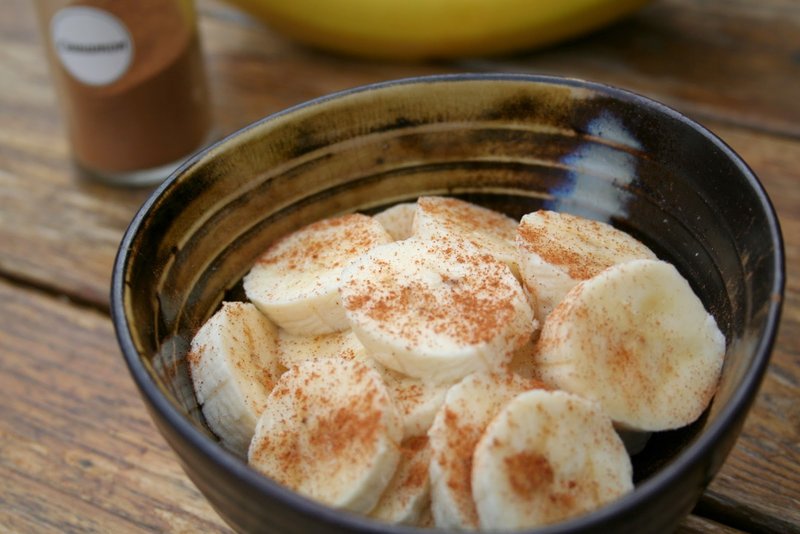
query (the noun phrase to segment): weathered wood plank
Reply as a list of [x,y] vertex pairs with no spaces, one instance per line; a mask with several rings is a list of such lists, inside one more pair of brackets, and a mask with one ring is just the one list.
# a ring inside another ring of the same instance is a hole
[[[655,0],[639,11],[618,23],[578,39],[545,49],[492,58],[469,58],[454,62],[431,63],[440,71],[485,71],[546,73],[588,78],[629,88],[658,99],[694,116],[709,120],[722,121],[793,136],[800,136],[800,110],[795,95],[800,83],[800,4],[791,0],[768,0],[757,2],[742,0]],[[362,83],[382,71],[383,64],[376,62],[365,62],[370,76],[361,77],[360,62],[336,56],[304,54],[302,49],[283,42],[261,23],[248,30],[247,47],[256,58],[270,63],[269,69],[292,65],[286,76],[272,80],[264,89],[279,92],[285,87],[322,84],[328,89],[335,88],[337,80]],[[207,15],[241,24],[241,17],[232,16],[224,4],[203,1],[201,5]],[[395,78],[403,72],[413,76],[416,65],[397,65],[385,73]],[[293,72],[302,73],[306,67],[313,67],[310,77],[293,76]],[[238,75],[247,75],[246,71],[239,70]]]
[[0,282],[0,316],[4,317],[0,339],[0,400],[3,404],[0,431],[0,523],[17,531],[141,532],[146,531],[173,532],[195,530],[219,532],[228,530],[181,470],[176,459],[152,425],[118,351],[109,318],[92,310]]
[[[800,525],[800,334],[800,103],[796,98],[800,69],[798,8],[794,0],[772,0],[756,3],[739,0],[660,0],[628,20],[589,37],[544,51],[488,61],[451,64],[389,64],[357,61],[304,50],[217,2],[201,0],[203,34],[220,133],[226,133],[286,106],[336,90],[385,79],[471,68],[548,72],[592,78],[629,87],[662,100],[706,123],[746,159],[763,181],[780,216],[786,242],[788,277],[784,319],[770,370],[740,440],[710,490],[705,508],[740,509],[756,518],[778,517],[789,524]],[[10,470],[0,481],[0,523],[21,531],[55,530],[113,528],[169,530],[183,521],[213,530],[223,526],[179,470],[176,461],[152,428],[122,365],[105,316],[88,310],[76,311],[70,304],[2,287],[1,316],[22,315],[1,329],[0,394],[12,411],[3,411],[0,470]],[[124,228],[149,191],[112,188],[78,179],[68,163],[68,148],[28,1],[5,1],[0,22],[0,176],[0,274],[102,309],[107,305],[111,264]],[[116,500],[121,494],[144,506],[155,506],[159,513],[141,520]],[[161,491],[154,481],[180,494],[183,504],[175,508],[157,508]],[[111,495],[93,495],[109,481],[128,481]],[[704,533],[708,524],[683,526]],[[9,451],[5,443],[16,444],[24,453]]]
[[661,0],[653,2],[629,18],[585,38],[540,52],[505,59],[464,61],[462,66],[493,70],[546,73],[583,77],[628,88],[659,100],[697,118],[725,122],[795,137],[800,135],[800,107],[795,96],[800,85],[800,3],[784,0],[750,2],[743,0],[698,1],[694,0]]
[[695,515],[689,515],[681,525],[676,534],[737,534],[743,532],[733,527],[726,525]]

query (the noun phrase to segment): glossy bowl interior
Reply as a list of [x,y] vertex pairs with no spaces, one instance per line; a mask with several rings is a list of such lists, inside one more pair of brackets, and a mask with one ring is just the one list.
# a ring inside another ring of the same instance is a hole
[[453,195],[517,216],[539,208],[559,209],[607,221],[643,240],[663,259],[673,262],[692,284],[728,338],[727,355],[719,390],[707,414],[688,428],[655,435],[641,454],[634,456],[636,491],[599,511],[540,531],[549,532],[617,530],[660,531],[672,528],[688,513],[731,449],[764,373],[778,323],[784,280],[784,262],[779,226],[764,190],[747,166],[724,144],[705,129],[660,104],[621,90],[576,80],[510,75],[462,75],[405,80],[366,87],[325,97],[271,116],[233,135],[193,158],[160,187],[136,215],[122,243],[112,279],[112,312],[122,352],[156,424],[178,456],[186,472],[226,521],[240,531],[311,532],[406,532],[408,528],[387,526],[308,501],[250,470],[243,461],[222,449],[204,424],[188,376],[185,356],[190,337],[223,300],[242,299],[240,280],[270,241],[322,217],[358,210],[368,213],[424,194]]

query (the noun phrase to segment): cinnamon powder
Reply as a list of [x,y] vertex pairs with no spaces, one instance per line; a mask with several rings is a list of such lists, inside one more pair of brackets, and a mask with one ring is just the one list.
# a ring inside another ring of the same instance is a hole
[[[154,168],[174,162],[196,150],[207,139],[211,124],[204,70],[196,27],[193,3],[188,0],[138,0],[134,2],[123,2],[112,0],[85,0],[69,2],[42,2],[52,9],[56,3],[62,8],[82,6],[100,9],[116,17],[127,29],[133,46],[131,64],[121,77],[105,85],[89,85],[72,76],[56,57],[50,33],[46,28],[54,74],[60,86],[60,94],[75,158],[87,169],[104,173],[121,173]],[[49,17],[43,12],[43,23],[49,23]]]

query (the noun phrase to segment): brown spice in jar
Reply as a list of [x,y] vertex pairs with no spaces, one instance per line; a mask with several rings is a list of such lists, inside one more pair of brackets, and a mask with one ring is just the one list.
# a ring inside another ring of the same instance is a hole
[[129,69],[118,79],[107,85],[88,85],[72,77],[54,56],[52,42],[50,54],[59,83],[71,141],[75,158],[87,169],[102,172],[128,172],[153,168],[172,163],[198,149],[207,138],[211,125],[208,97],[193,4],[189,1],[139,0],[135,2],[122,2],[111,0],[84,0],[71,3],[66,7],[85,6],[101,9],[117,17],[126,26],[133,44],[133,58]]

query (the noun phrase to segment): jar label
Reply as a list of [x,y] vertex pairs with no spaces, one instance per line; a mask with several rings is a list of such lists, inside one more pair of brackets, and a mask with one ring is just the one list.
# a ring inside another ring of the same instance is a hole
[[119,79],[130,67],[133,56],[133,44],[130,34],[124,24],[115,16],[105,11],[95,8],[82,6],[65,8],[56,13],[51,22],[51,32],[53,45],[57,56],[68,73],[81,82],[94,86],[107,85]]

